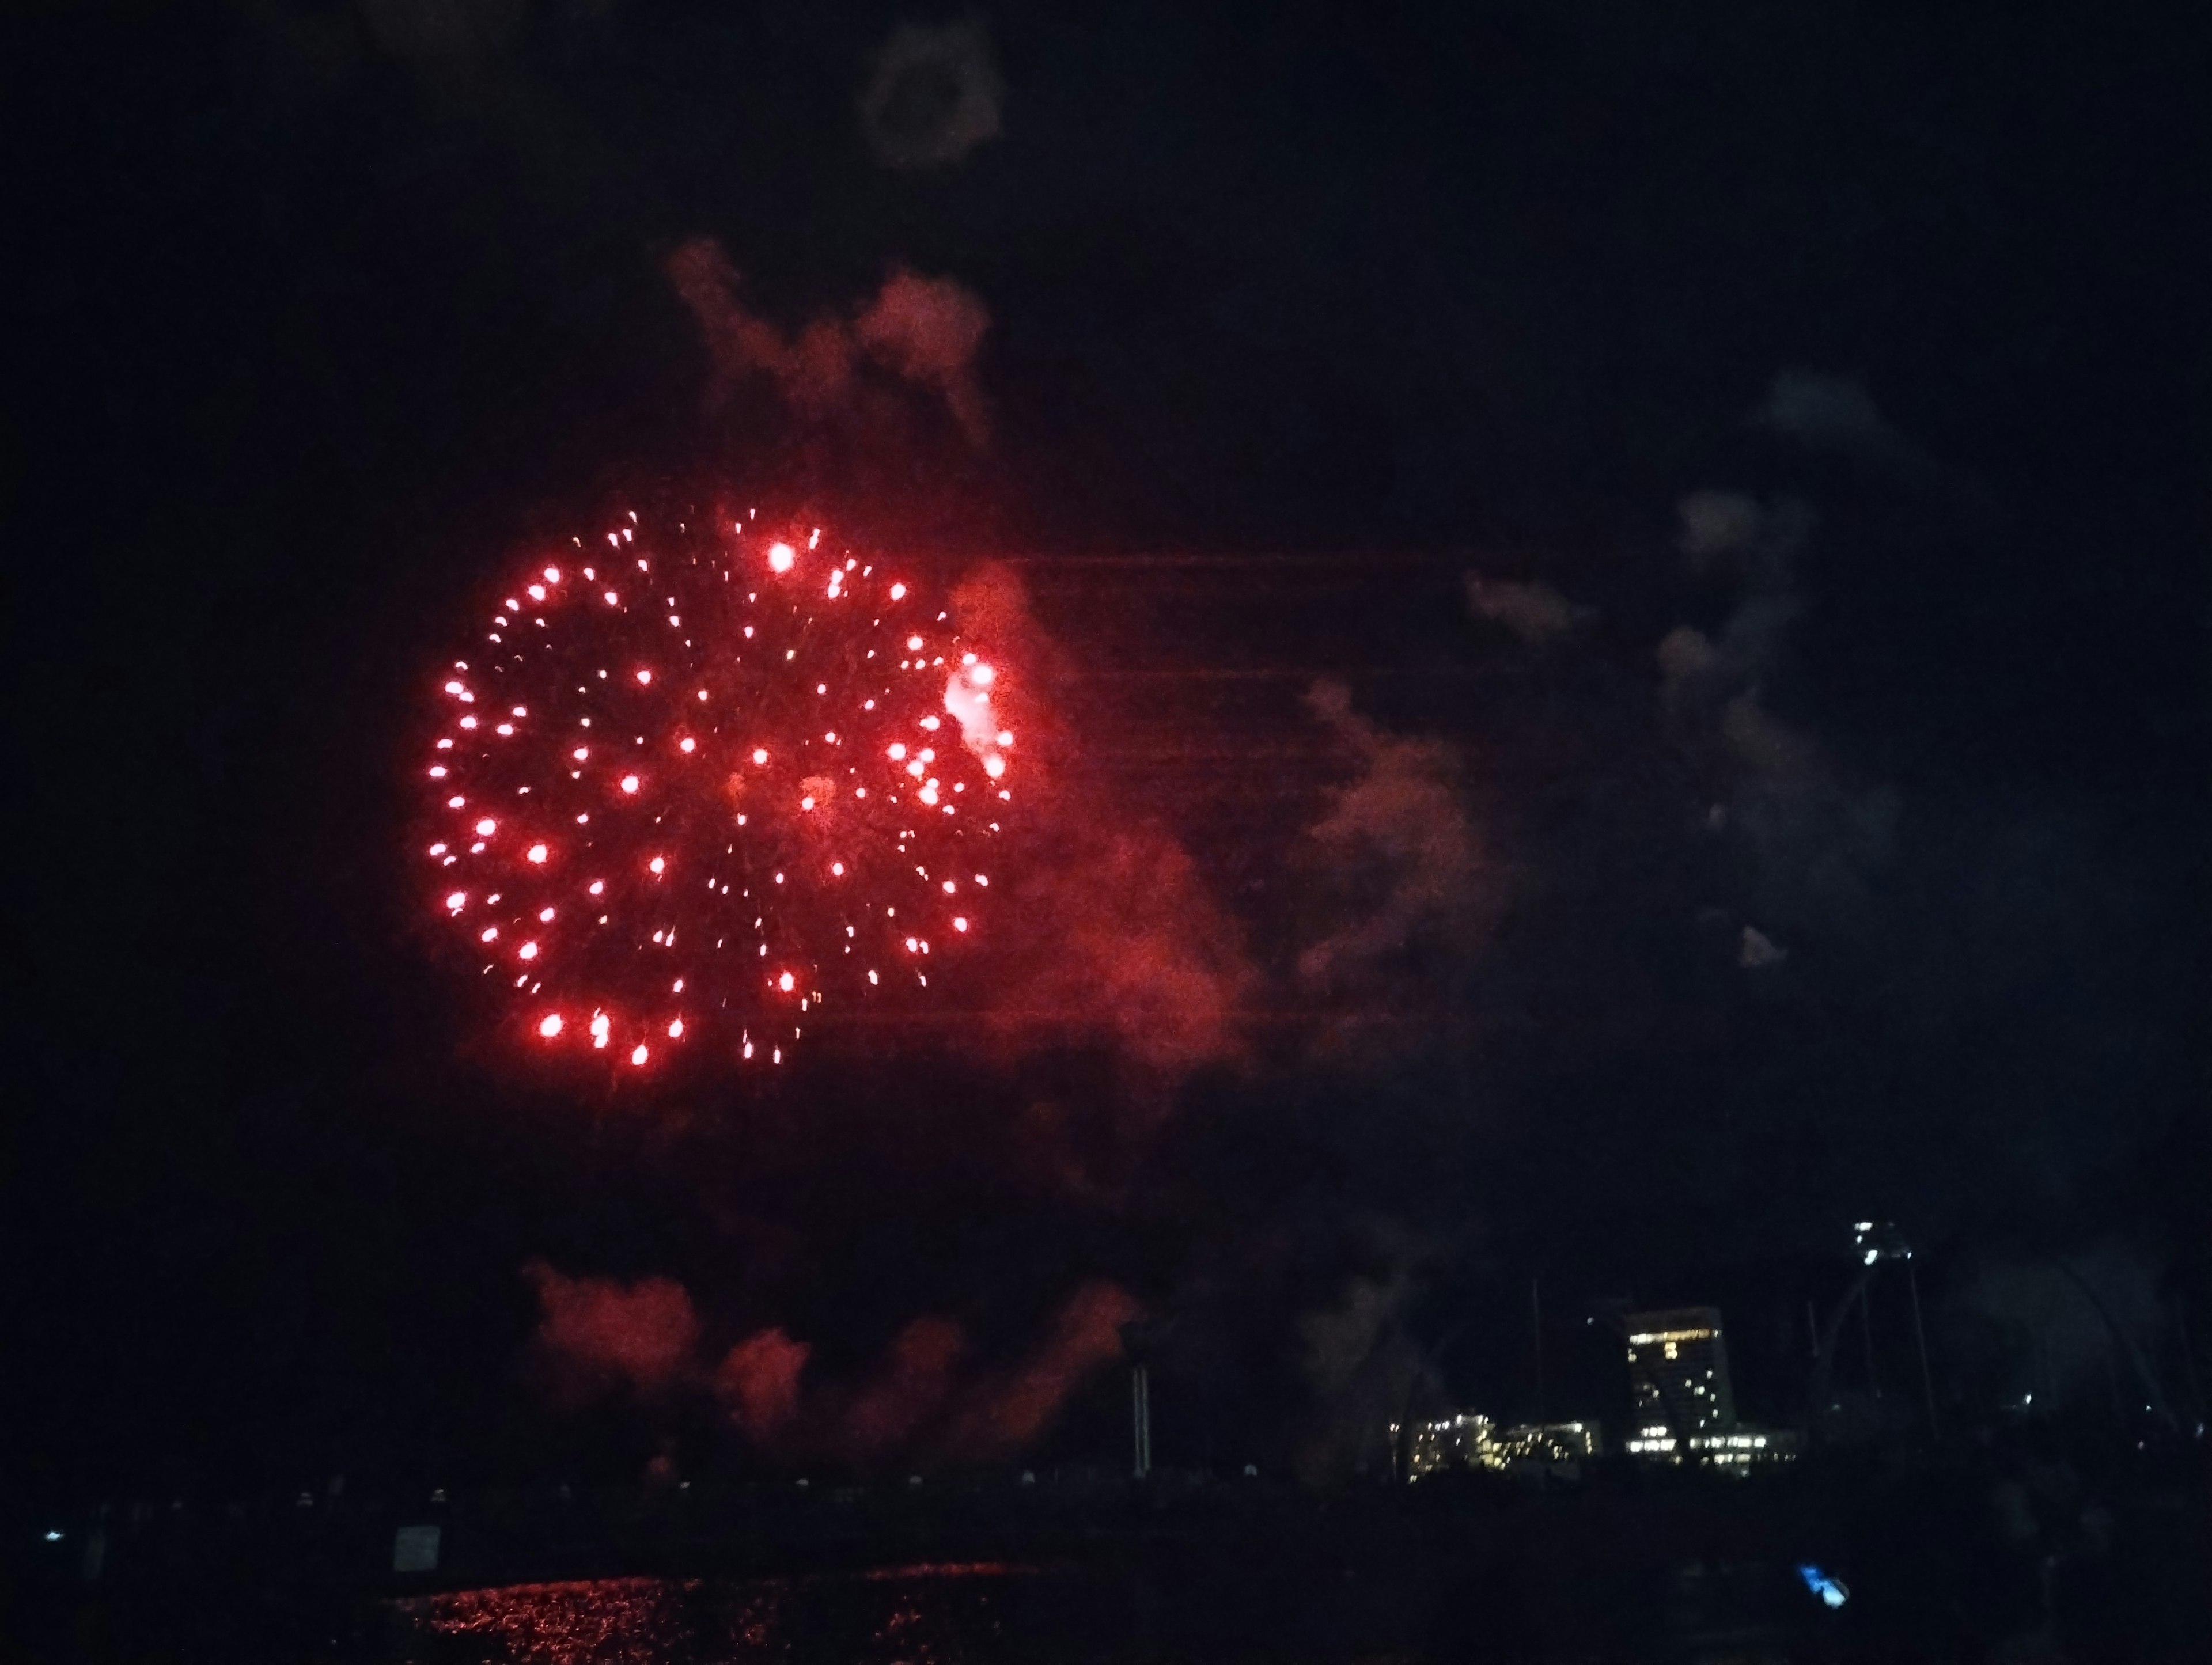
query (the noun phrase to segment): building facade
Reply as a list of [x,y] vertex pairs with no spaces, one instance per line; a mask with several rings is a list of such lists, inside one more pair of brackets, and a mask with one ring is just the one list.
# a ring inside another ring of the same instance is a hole
[[1720,1312],[1716,1308],[1702,1307],[1659,1310],[1628,1315],[1626,1344],[1638,1435],[1645,1440],[1669,1437],[1679,1432],[1694,1438],[1725,1435],[1735,1430],[1737,1419]]
[[1407,1475],[1413,1479],[1451,1470],[1487,1466],[1494,1425],[1488,1417],[1470,1412],[1415,1425],[1412,1431],[1407,1465]]
[[[1729,1432],[1689,1436],[1687,1455],[1694,1461],[1707,1464],[1726,1472],[1741,1472],[1757,1467],[1790,1461],[1796,1455],[1797,1437],[1790,1431],[1740,1425]],[[1649,1461],[1679,1463],[1684,1455],[1674,1436],[1662,1432],[1631,1437],[1624,1445],[1628,1454]]]
[[1525,1464],[1564,1470],[1599,1455],[1602,1446],[1597,1425],[1579,1421],[1510,1425],[1493,1431],[1490,1447],[1496,1464],[1510,1468]]
[[1407,1471],[1411,1479],[1458,1469],[1513,1471],[1533,1468],[1567,1472],[1599,1453],[1601,1442],[1595,1425],[1577,1422],[1500,1426],[1480,1413],[1464,1413],[1415,1425],[1411,1434]]

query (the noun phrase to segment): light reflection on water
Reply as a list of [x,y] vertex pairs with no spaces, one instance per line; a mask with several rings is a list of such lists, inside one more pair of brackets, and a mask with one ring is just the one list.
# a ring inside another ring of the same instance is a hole
[[847,1576],[736,1582],[641,1577],[524,1585],[414,1598],[396,1604],[407,1630],[397,1658],[416,1665],[718,1665],[719,1662],[838,1661],[842,1665],[986,1665],[1029,1651],[1012,1644],[1002,1616],[1009,1582],[1035,1578],[1036,1570],[988,1563],[911,1567]]

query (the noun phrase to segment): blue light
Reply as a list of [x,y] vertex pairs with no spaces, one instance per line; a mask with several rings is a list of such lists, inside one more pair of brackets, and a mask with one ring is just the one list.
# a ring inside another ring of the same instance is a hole
[[46,1542],[52,1543],[62,1541],[64,1535],[63,1532],[58,1529],[48,1529],[44,1535]]
[[1814,1564],[1799,1564],[1796,1571],[1809,1592],[1817,1596],[1831,1610],[1842,1607],[1850,1597],[1847,1587],[1840,1581],[1826,1574]]

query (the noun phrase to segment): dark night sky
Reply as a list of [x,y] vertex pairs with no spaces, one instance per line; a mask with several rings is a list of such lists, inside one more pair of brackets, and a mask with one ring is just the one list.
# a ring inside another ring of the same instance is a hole
[[[2172,1285],[2212,1297],[2203,1115],[2204,260],[2197,178],[2203,19],[1990,4],[998,8],[983,15],[1004,85],[1002,134],[941,169],[885,167],[855,112],[891,9],[605,0],[235,0],[226,7],[24,7],[7,27],[12,169],[6,422],[20,970],[8,1118],[9,1459],[39,1494],[156,1483],[288,1485],[343,1467],[502,1472],[567,1449],[524,1377],[532,1255],[575,1273],[681,1278],[718,1336],[775,1322],[854,1361],[925,1310],[1014,1349],[1079,1279],[1104,1275],[1187,1321],[1194,1395],[1272,1454],[1322,1414],[1298,1324],[1369,1278],[1417,1335],[1488,1314],[1446,1370],[1459,1395],[1524,1409],[1512,1303],[1540,1266],[1562,1295],[1799,1300],[1852,1214],[1892,1212],[1936,1246],[2123,1242]],[[1064,689],[1103,782],[1188,851],[1279,999],[1316,921],[1358,913],[1309,836],[1350,768],[1299,696],[1329,674],[1389,735],[1432,738],[1480,871],[1367,991],[1346,1048],[1299,1034],[1164,1085],[1081,1049],[980,1062],[956,1046],[815,1057],[771,1092],[726,1084],[651,1115],[573,1103],[471,1063],[450,981],[410,933],[401,777],[417,681],[510,550],[712,478],[835,495],[838,452],[795,450],[763,388],[707,414],[708,358],[660,264],[697,236],[718,240],[781,325],[862,303],[895,262],[967,285],[993,315],[977,369],[998,436],[988,454],[871,473],[857,527],[932,552],[1021,556],[1039,621],[1070,659],[1140,672]],[[1679,501],[1700,489],[1757,499],[1766,541],[1734,568],[1685,555]],[[1547,646],[1468,611],[1462,574],[1545,586],[1585,611]],[[1659,643],[1687,624],[1736,656],[1708,683],[1663,689]],[[1722,707],[1747,692],[1796,763],[1754,766]],[[1747,924],[1790,951],[1774,968],[1738,965]]]

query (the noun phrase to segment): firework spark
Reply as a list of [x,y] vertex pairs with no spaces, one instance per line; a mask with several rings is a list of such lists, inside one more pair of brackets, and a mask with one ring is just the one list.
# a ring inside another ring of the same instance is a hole
[[1012,812],[1014,737],[1003,720],[1003,677],[908,578],[810,535],[769,536],[748,520],[650,533],[631,515],[595,546],[534,563],[501,593],[481,644],[434,679],[439,728],[421,769],[432,830],[419,842],[434,914],[503,994],[508,1026],[536,1052],[645,1072],[686,1057],[777,1063],[823,1010],[919,988],[987,938],[989,859]]

